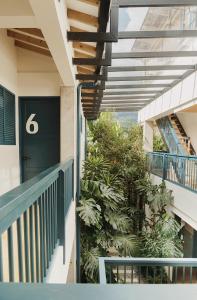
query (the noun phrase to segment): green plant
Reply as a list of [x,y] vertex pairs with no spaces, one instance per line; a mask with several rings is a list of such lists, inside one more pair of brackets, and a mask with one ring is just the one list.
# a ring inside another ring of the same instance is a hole
[[[152,185],[146,169],[146,159],[143,149],[142,127],[135,125],[123,129],[113,118],[111,114],[101,114],[101,116],[97,121],[89,122],[88,139],[88,148],[87,159],[84,164],[84,176],[81,185],[81,189],[82,197],[77,210],[81,219],[81,260],[82,282],[98,282],[98,256],[126,256],[169,257],[181,255],[181,242],[178,236],[180,227],[167,212],[167,208],[173,199],[171,191],[167,190],[164,184],[158,185]],[[145,206],[149,208],[149,218],[145,214]]]
[[161,136],[161,135],[154,133],[153,138],[153,151],[161,151],[159,152],[167,151],[167,148],[163,141],[162,137]]

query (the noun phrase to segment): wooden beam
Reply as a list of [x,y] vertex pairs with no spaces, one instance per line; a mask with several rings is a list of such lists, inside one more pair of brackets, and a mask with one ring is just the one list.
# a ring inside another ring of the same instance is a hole
[[36,38],[20,33],[10,30],[7,30],[7,35],[10,37],[15,38],[13,39],[29,43],[40,47],[48,49],[47,43],[44,40]]
[[95,57],[95,55],[87,54],[80,52],[75,50],[74,53],[74,57],[77,58],[91,58]]
[[86,30],[79,28],[73,27],[75,26],[70,26],[70,31],[73,32],[88,32]]
[[81,72],[84,71],[85,73],[85,70],[90,71],[93,73],[95,72],[96,68],[93,66],[79,66],[76,68],[79,68]]
[[98,7],[100,3],[100,0],[79,0],[79,1],[84,3],[87,4]]
[[89,70],[80,66],[78,66],[77,69],[78,73],[83,74],[94,74],[92,70]]
[[15,46],[31,51],[47,56],[50,56],[51,58],[51,54],[50,51],[49,51],[46,49],[41,48],[33,45],[27,44],[23,42],[16,40],[15,41]]
[[15,30],[30,34],[41,38],[45,38],[44,37],[41,30],[37,28],[14,28]]
[[84,23],[88,25],[90,25],[97,28],[98,26],[98,18],[94,16],[86,14],[87,13],[84,13],[70,9],[68,9],[67,12],[68,18],[72,19],[73,20],[78,21],[82,23]]
[[96,54],[96,47],[83,43],[77,42],[73,42],[73,45],[74,49],[84,52],[90,53],[91,54],[95,56]]
[[97,93],[97,90],[95,89],[86,89],[82,87],[82,92],[86,94],[90,94]]

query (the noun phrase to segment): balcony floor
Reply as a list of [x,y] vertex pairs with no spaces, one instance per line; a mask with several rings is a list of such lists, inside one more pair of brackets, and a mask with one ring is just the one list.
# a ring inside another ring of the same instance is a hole
[[197,290],[197,285],[172,285],[168,284],[164,285],[91,285],[87,284],[69,285],[62,285],[52,284],[48,285],[44,284],[17,284],[5,283],[0,285],[0,300],[21,300],[25,299],[32,300],[41,300],[45,299],[50,300],[94,300],[99,300],[103,299],[110,300],[127,300],[131,299],[138,300],[158,300],[175,299],[184,300],[189,298],[191,300],[196,300]]

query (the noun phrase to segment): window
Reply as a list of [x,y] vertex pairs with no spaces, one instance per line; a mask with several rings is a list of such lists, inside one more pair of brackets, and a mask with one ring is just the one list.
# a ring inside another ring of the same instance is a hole
[[4,87],[0,86],[0,145],[14,145],[16,144],[15,131],[15,95],[6,89]]

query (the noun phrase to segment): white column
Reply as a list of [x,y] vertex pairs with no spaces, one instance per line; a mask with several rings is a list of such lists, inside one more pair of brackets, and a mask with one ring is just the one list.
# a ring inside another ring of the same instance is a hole
[[143,147],[145,152],[152,152],[153,150],[153,126],[152,122],[149,121],[145,121],[143,124]]
[[76,88],[74,87],[67,87],[63,86],[65,87],[61,87],[61,162],[64,162],[69,156],[76,157],[76,148],[77,136],[76,132],[77,120],[76,107],[77,103],[77,99]]

